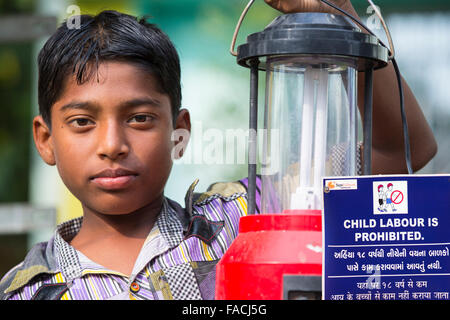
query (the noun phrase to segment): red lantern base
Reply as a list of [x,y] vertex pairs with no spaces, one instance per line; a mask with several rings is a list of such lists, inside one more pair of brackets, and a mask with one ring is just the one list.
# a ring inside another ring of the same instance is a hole
[[290,210],[279,214],[266,214],[246,216],[240,219],[239,234],[220,261],[217,266],[216,275],[216,299],[223,300],[283,300],[283,284],[287,275],[322,276],[322,239],[321,210]]

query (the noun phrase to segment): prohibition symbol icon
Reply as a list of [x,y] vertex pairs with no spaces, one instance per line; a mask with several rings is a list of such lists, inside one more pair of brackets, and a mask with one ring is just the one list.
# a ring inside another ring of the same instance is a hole
[[391,197],[393,203],[395,204],[399,204],[404,200],[404,196],[402,192],[398,190],[396,190],[392,192]]

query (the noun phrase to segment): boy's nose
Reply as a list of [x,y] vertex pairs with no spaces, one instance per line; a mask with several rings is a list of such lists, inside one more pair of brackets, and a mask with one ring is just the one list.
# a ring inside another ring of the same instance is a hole
[[97,153],[102,159],[107,158],[113,160],[115,160],[121,157],[126,157],[129,151],[129,147],[124,133],[121,129],[119,124],[111,122],[101,127],[99,131],[98,142],[98,148]]

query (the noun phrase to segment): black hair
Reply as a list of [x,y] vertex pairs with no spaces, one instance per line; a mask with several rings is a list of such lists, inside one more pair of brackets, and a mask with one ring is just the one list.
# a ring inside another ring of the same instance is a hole
[[[96,74],[100,63],[104,61],[122,61],[130,63],[142,68],[154,76],[160,86],[160,91],[168,95],[171,103],[173,121],[175,122],[181,104],[180,65],[178,53],[167,35],[160,30],[155,24],[148,23],[145,18],[139,19],[130,15],[111,10],[107,10],[95,15],[79,15],[79,25],[75,25],[64,22],[48,40],[40,52],[38,58],[39,77],[38,86],[38,93],[39,111],[47,125],[51,126],[51,107],[58,99],[62,92],[67,78],[75,75],[78,85],[88,81]],[[78,21],[73,16],[71,21]]]

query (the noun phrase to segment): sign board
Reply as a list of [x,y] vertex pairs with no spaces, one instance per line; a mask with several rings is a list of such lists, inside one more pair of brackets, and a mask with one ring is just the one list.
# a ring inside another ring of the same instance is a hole
[[327,300],[446,300],[450,298],[450,175],[382,175],[372,176],[341,178],[324,178],[323,254],[323,298]]

